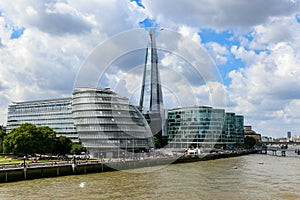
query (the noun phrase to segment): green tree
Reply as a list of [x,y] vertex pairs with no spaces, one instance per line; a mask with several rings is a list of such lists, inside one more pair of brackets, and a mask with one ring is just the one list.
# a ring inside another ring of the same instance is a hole
[[3,143],[3,149],[5,153],[12,153],[16,155],[27,155],[31,154],[36,153],[36,150],[38,143],[34,137],[32,136],[37,135],[37,130],[36,126],[28,123],[24,124],[23,124],[17,128],[13,129],[9,134],[5,136]]
[[0,153],[4,152],[3,151],[3,141],[6,134],[2,126],[0,126]]
[[12,153],[19,156],[26,155],[30,155],[51,153],[63,155],[67,154],[71,152],[73,145],[73,152],[81,152],[87,150],[79,144],[75,144],[68,138],[64,136],[59,136],[61,137],[56,138],[56,134],[54,130],[48,127],[44,126],[38,127],[34,125],[29,123],[25,123],[17,128],[12,130],[9,134],[4,137],[3,144],[3,148],[4,152],[8,153]]
[[252,149],[253,148],[256,143],[257,145],[257,142],[255,138],[253,137],[246,136],[244,140],[244,142],[245,148],[250,149]]
[[46,126],[42,127],[38,127],[38,135],[35,137],[38,137],[39,144],[38,149],[37,149],[40,154],[50,153],[54,151],[56,142],[56,134],[54,130]]
[[24,155],[30,155],[50,153],[54,152],[55,144],[55,132],[51,128],[47,127],[36,127],[34,124],[26,123],[12,130],[9,134],[5,136],[3,143],[3,148],[4,152],[8,153],[12,153],[19,156]]
[[70,153],[70,150],[71,152],[73,142],[68,138],[64,136],[59,136],[61,137],[56,138],[55,143],[55,149],[54,153],[57,154],[64,155]]
[[72,146],[71,152],[69,153],[74,154],[78,155],[82,153],[80,152],[86,152],[86,148],[82,146],[82,145],[77,143],[73,143]]
[[153,140],[154,142],[155,148],[160,148],[161,146],[160,142],[157,136],[153,136]]

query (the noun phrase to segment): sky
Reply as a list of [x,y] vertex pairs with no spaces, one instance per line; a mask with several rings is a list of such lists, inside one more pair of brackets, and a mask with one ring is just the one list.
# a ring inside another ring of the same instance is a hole
[[[88,82],[93,71],[86,70],[86,66],[94,61],[99,64],[99,59],[104,62],[101,56],[94,60],[96,53],[116,52],[127,45],[136,44],[146,35],[140,29],[157,28],[157,43],[160,48],[159,55],[159,64],[166,107],[170,108],[178,106],[203,105],[226,109],[226,111],[244,115],[246,125],[251,125],[255,131],[265,136],[278,137],[285,137],[288,130],[294,137],[300,134],[300,1],[296,0],[200,0],[196,1],[190,0],[139,0],[135,1],[117,0],[56,0],[34,1],[36,0],[10,1],[0,0],[0,124],[6,124],[7,108],[11,102],[54,98],[71,97],[73,88],[79,80]],[[100,66],[95,77],[98,83],[97,87],[110,87],[137,104],[144,57],[144,51],[140,48],[135,51],[130,51],[112,60],[108,66]],[[214,78],[210,78],[209,72],[214,73]],[[112,41],[122,41],[120,45]],[[143,40],[144,45],[149,44]],[[99,75],[102,70],[106,71]]]

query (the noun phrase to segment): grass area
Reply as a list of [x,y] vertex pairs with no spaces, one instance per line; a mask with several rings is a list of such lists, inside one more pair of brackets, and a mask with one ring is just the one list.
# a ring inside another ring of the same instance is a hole
[[[0,165],[4,165],[19,164],[24,162],[24,159],[23,159],[19,157],[19,158],[14,155],[9,155],[3,156],[5,155],[0,155]],[[48,163],[53,162],[52,160],[39,160],[38,163]],[[32,161],[27,159],[26,161],[27,163],[31,163]]]
[[18,159],[16,156],[12,155],[0,155],[0,163],[1,165],[12,164],[19,164],[23,162],[25,161],[22,159]]
[[[22,157],[18,157],[14,155],[0,155],[0,168],[2,164],[3,165],[15,165],[23,164],[24,160]],[[67,162],[66,160],[62,161],[52,157],[53,158],[47,157],[49,158],[43,157],[43,159],[40,159],[36,162],[33,163],[39,164],[43,164],[47,163],[52,164],[58,162],[56,163],[63,162]],[[30,164],[34,162],[33,161],[27,158],[26,163]],[[83,162],[86,160],[76,159],[78,161]],[[98,160],[96,159],[89,159],[89,161]]]

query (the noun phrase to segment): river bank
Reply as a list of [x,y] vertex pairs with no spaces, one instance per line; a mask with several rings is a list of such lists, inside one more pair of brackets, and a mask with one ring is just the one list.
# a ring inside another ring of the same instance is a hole
[[240,151],[226,152],[216,153],[212,153],[190,156],[163,157],[140,160],[130,160],[114,162],[89,161],[84,163],[73,163],[61,164],[45,166],[33,166],[25,168],[5,168],[0,170],[0,183],[12,182],[25,180],[29,180],[43,178],[63,176],[81,174],[95,173],[112,171],[121,170],[126,170],[138,168],[148,167],[181,163],[185,163],[202,161],[209,160],[239,156],[256,153],[254,150],[242,150]]

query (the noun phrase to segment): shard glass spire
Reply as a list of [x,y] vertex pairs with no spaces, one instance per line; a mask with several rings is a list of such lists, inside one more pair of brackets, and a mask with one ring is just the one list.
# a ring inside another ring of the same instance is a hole
[[163,133],[162,133],[164,121],[164,110],[162,90],[160,78],[159,73],[158,62],[158,58],[156,45],[155,34],[155,30],[151,28],[149,32],[150,40],[150,45],[147,47],[146,52],[143,79],[141,91],[140,102],[139,107],[141,108],[142,112],[147,120],[151,129],[153,135],[157,135],[160,140]]

